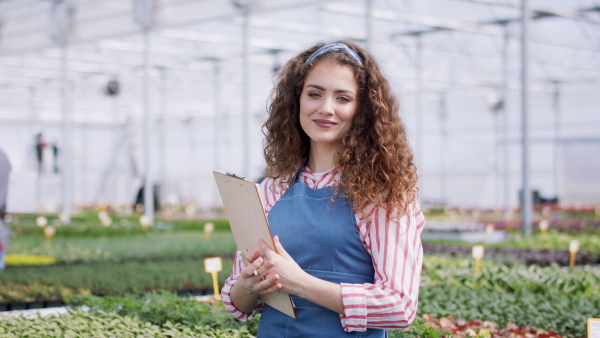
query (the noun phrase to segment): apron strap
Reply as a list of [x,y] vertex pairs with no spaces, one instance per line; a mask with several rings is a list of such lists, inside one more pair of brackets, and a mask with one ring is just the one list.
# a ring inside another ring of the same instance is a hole
[[293,185],[298,179],[300,173],[306,165],[308,161],[308,155],[304,160],[303,158],[302,164],[299,169],[295,174],[291,183]]

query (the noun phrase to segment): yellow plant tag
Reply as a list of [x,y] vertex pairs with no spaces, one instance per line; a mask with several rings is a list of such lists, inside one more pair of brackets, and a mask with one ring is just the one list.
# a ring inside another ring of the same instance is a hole
[[214,272],[218,272],[222,270],[222,261],[220,257],[213,257],[211,258],[207,258],[204,260],[205,266],[205,270],[207,273]]
[[211,258],[207,258],[204,260],[205,264],[205,270],[207,273],[211,273],[212,278],[213,282],[214,294],[214,298],[217,300],[221,300],[219,292],[218,276],[218,272],[222,270],[222,261],[220,257],[213,257]]
[[587,323],[587,338],[600,338],[600,318],[588,318]]

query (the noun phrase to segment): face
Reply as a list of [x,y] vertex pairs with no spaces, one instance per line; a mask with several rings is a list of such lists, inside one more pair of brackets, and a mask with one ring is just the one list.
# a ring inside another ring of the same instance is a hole
[[304,131],[309,137],[311,141],[311,150],[318,146],[338,146],[340,141],[349,131],[358,106],[358,85],[352,69],[348,66],[326,61],[323,61],[314,66],[305,80],[300,98],[300,123]]

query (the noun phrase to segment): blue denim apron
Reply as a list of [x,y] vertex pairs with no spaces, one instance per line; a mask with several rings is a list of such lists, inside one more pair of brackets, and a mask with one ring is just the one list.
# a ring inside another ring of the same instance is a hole
[[[356,224],[355,216],[351,206],[342,195],[332,203],[333,192],[332,188],[311,189],[305,184],[297,181],[297,173],[292,184],[267,215],[273,236],[278,235],[283,246],[304,271],[316,277],[335,283],[374,283],[374,269],[371,256],[364,246]],[[342,327],[339,314],[296,296],[291,296],[295,306],[297,319],[291,318],[265,304],[259,324],[258,338],[274,337],[278,338],[285,337],[387,337],[387,331],[382,329],[369,329],[365,332],[345,332]]]

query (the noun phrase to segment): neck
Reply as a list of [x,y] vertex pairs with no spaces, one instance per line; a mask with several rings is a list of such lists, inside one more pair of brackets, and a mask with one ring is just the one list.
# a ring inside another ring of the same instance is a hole
[[310,170],[317,173],[326,171],[332,168],[335,164],[335,156],[337,151],[339,147],[338,145],[317,145],[311,142],[311,147],[307,164]]

